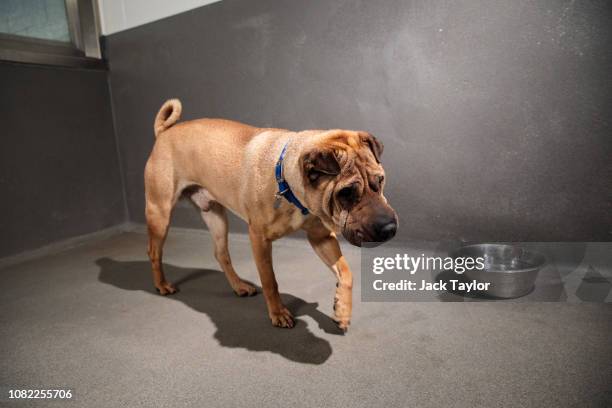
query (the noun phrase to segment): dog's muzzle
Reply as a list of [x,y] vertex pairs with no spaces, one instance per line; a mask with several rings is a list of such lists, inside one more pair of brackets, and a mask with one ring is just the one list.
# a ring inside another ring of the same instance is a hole
[[[377,246],[391,239],[396,235],[398,226],[398,220],[394,210],[390,209],[383,212],[377,213],[372,216],[358,222],[349,222],[342,231],[343,236],[352,244],[360,247],[364,245],[371,247]],[[348,218],[354,218],[350,216]]]

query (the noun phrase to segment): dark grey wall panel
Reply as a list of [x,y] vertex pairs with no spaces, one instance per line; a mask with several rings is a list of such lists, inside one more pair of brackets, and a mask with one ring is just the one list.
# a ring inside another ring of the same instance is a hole
[[[183,101],[185,119],[205,116],[230,118],[257,125],[296,129],[338,127],[369,130],[383,140],[387,148],[383,158],[388,174],[388,196],[400,214],[400,238],[497,240],[610,240],[612,228],[612,133],[610,128],[612,55],[611,9],[607,2],[539,1],[365,1],[224,1],[108,37],[114,107],[125,173],[130,218],[143,222],[143,167],[153,142],[152,121],[163,100],[176,96]],[[178,217],[191,225],[202,225],[196,216]]]
[[92,232],[124,222],[126,215],[115,142],[106,72],[62,69],[0,63],[0,113],[2,134],[0,141],[0,257],[39,247],[54,241]]

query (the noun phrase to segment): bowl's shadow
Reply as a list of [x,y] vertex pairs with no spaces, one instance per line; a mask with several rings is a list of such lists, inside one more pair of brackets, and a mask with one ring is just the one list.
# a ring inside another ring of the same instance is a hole
[[[282,329],[273,327],[269,320],[264,300],[260,294],[253,297],[238,298],[232,291],[223,273],[219,271],[184,268],[165,264],[164,269],[167,279],[179,288],[179,292],[163,299],[182,302],[191,308],[207,315],[215,325],[217,329],[214,336],[223,347],[242,348],[253,351],[268,351],[282,356],[292,361],[310,364],[322,364],[332,355],[331,344],[327,340],[318,337],[310,331],[304,321],[297,319],[294,329]],[[108,258],[100,258],[95,262],[100,268],[99,281],[126,290],[138,290],[159,296],[152,286],[150,263],[145,261],[118,261]],[[281,294],[284,303],[296,317],[307,315],[314,319],[322,330],[330,334],[342,334],[333,321],[317,309],[318,303],[310,303],[289,294]]]

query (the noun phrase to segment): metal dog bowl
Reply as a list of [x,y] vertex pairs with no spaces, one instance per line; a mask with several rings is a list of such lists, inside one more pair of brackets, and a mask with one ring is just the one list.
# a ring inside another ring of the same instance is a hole
[[476,244],[459,248],[451,253],[451,257],[456,258],[465,257],[476,258],[480,257],[484,258],[484,269],[465,270],[464,275],[465,279],[485,283],[490,282],[488,289],[480,291],[486,295],[501,298],[515,298],[523,296],[532,291],[539,271],[546,262],[546,258],[541,254],[527,250],[518,246],[501,244]]

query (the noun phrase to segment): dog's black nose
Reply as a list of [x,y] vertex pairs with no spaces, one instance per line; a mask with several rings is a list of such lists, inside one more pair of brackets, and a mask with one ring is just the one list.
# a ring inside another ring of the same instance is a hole
[[381,222],[377,222],[374,227],[376,240],[378,242],[384,242],[394,237],[397,231],[397,223],[395,219],[389,220],[388,219]]

